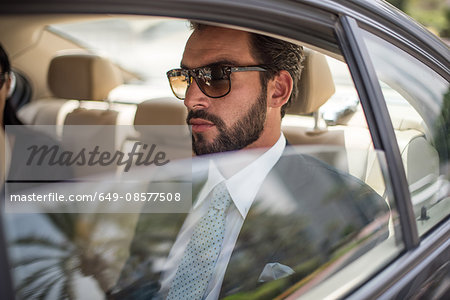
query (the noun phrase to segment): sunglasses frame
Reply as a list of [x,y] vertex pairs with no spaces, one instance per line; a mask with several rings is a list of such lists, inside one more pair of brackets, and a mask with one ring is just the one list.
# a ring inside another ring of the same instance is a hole
[[[171,89],[176,98],[181,100],[185,100],[185,97],[181,97],[176,94],[172,85],[171,79],[172,77],[183,76],[187,77],[187,81],[186,94],[188,89],[192,83],[192,79],[194,79],[202,93],[208,97],[216,99],[221,98],[229,94],[231,90],[231,73],[238,72],[243,72],[256,71],[263,72],[267,71],[266,66],[262,65],[240,66],[220,66],[224,75],[224,79],[228,80],[228,88],[227,92],[222,95],[218,96],[211,96],[206,93],[202,87],[203,82],[201,85],[198,80],[202,80],[206,82],[204,79],[211,79],[210,73],[206,72],[205,73],[205,69],[214,67],[217,65],[209,65],[192,69],[180,68],[169,70],[166,74],[168,78]],[[177,73],[182,73],[178,75]]]

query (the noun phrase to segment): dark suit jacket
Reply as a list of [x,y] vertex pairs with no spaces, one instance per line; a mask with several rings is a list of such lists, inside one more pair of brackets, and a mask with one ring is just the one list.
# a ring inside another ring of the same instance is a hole
[[[238,293],[245,299],[252,294],[271,299],[289,287],[314,271],[321,265],[330,260],[334,252],[347,241],[352,238],[363,228],[378,216],[388,214],[388,209],[383,199],[376,194],[372,189],[354,177],[342,173],[312,156],[291,154],[282,156],[264,182],[247,216],[227,268],[221,292],[221,297]],[[278,263],[290,267],[295,273],[271,285],[272,288],[262,287],[266,282],[259,282],[259,277],[265,266],[270,263]],[[280,190],[286,193],[280,194]]]
[[[269,173],[257,195],[246,218],[227,268],[221,292],[221,298],[234,294],[241,295],[243,299],[253,294],[259,297],[272,298],[303,278],[327,261],[340,246],[353,237],[363,228],[378,216],[388,213],[387,205],[372,189],[354,177],[342,173],[321,161],[310,156],[296,154],[288,155],[284,154]],[[158,289],[157,282],[160,274],[151,273],[151,266],[156,259],[166,257],[186,216],[185,214],[147,214],[141,216],[130,251],[130,256],[114,294],[116,298],[126,298],[135,299],[151,297]],[[287,266],[293,270],[294,274],[277,280],[261,294],[260,290],[266,282],[259,282],[261,273],[267,263],[277,263]],[[201,183],[193,186],[193,200],[202,186]],[[167,244],[165,250],[161,250],[163,244]]]

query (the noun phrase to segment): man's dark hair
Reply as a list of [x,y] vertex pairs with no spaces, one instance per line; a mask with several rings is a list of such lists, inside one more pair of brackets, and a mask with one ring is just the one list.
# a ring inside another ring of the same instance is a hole
[[[304,56],[303,47],[298,45],[275,38],[267,36],[249,32],[250,36],[251,49],[254,50],[252,54],[259,64],[264,65],[268,72],[260,72],[262,86],[266,86],[268,81],[273,78],[282,70],[288,71],[293,80],[293,87],[291,95],[288,101],[281,109],[281,117],[284,117],[286,109],[297,96],[299,83],[303,67]],[[208,27],[209,25],[202,24],[195,22],[191,22],[191,28],[195,30],[201,30]]]
[[10,73],[11,69],[9,60],[7,55],[2,45],[0,43],[0,60],[1,72],[8,73]]

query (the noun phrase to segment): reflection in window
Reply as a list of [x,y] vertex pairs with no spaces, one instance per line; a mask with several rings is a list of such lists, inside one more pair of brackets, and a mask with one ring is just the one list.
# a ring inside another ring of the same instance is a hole
[[[392,214],[389,203],[360,180],[339,170],[346,164],[347,153],[342,149],[338,151],[319,146],[313,151],[299,147],[285,152],[277,168],[266,178],[247,215],[227,267],[221,291],[222,296],[237,299],[287,297],[311,299],[320,299],[331,293],[338,297],[348,292],[390,261],[403,248],[396,238],[397,229],[392,223]],[[170,252],[186,217],[183,213],[102,214],[60,213],[44,212],[40,214],[9,214],[7,220],[7,232],[17,295],[21,297],[37,297],[41,295],[53,295],[57,298],[86,299],[88,290],[90,299],[102,299],[106,296],[114,300],[144,295],[146,299],[159,295],[160,281]],[[194,160],[193,167],[196,171],[192,182],[204,182],[208,165],[204,159]],[[230,168],[240,166],[251,158],[251,153],[245,153],[242,158],[235,154],[225,161]],[[383,153],[371,153],[382,170],[386,169]],[[102,182],[102,191],[114,190],[116,186]],[[331,165],[319,160],[320,157],[333,157]],[[187,168],[180,168],[181,174]],[[173,174],[178,179],[180,174]]]

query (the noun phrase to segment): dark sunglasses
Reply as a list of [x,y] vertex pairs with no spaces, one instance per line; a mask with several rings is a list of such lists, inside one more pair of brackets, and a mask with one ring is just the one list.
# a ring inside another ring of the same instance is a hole
[[6,81],[6,75],[9,73],[5,72],[4,73],[0,73],[0,89],[4,87],[3,86]]
[[193,82],[194,79],[200,90],[207,96],[211,98],[218,98],[226,96],[231,90],[231,73],[236,72],[261,71],[266,71],[265,67],[260,65],[250,66],[235,66],[210,65],[193,69],[178,68],[168,71],[167,74],[171,88],[174,94],[178,99],[183,100],[185,99],[188,88]]

